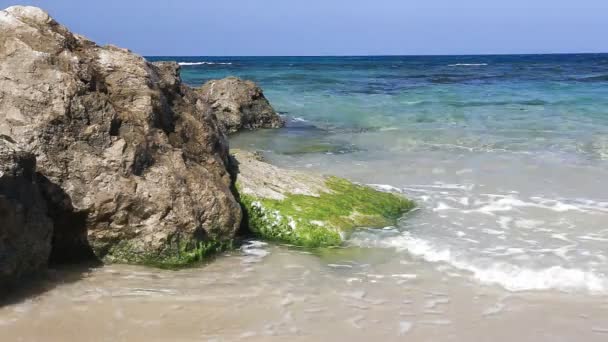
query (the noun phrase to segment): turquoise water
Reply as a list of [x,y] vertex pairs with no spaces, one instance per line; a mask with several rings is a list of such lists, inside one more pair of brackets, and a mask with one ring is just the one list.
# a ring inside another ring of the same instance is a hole
[[453,144],[464,148],[485,149],[504,149],[512,151],[543,151],[561,153],[581,153],[587,158],[606,158],[608,119],[608,54],[593,55],[539,55],[503,56],[427,57],[288,57],[210,58],[197,57],[173,58],[183,63],[207,62],[217,64],[183,65],[182,76],[186,83],[197,86],[210,79],[234,75],[258,82],[276,109],[292,118],[306,120],[320,128],[359,130],[399,129],[411,137],[410,144]]
[[286,117],[288,124],[284,129],[247,132],[230,137],[231,146],[265,151],[270,161],[283,166],[339,175],[384,189],[399,192],[417,201],[419,209],[396,226],[380,231],[361,230],[350,238],[349,244],[364,248],[393,250],[397,259],[414,257],[424,267],[438,268],[442,273],[468,279],[472,284],[497,285],[510,291],[533,290],[557,290],[608,294],[608,182],[608,54],[583,55],[462,56],[422,57],[345,57],[151,58],[176,60],[183,64],[181,77],[190,85],[197,86],[208,80],[233,75],[257,81],[274,107]]

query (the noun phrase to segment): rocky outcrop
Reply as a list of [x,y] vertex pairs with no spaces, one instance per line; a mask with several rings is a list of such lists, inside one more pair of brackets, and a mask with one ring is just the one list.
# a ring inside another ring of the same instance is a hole
[[265,97],[261,89],[254,82],[244,80],[234,77],[230,77],[220,80],[213,80],[206,83],[196,91],[201,95],[204,102],[210,105],[220,124],[223,130],[228,133],[234,133],[242,129],[275,128],[279,128],[284,126],[284,122],[281,117],[277,114]]
[[346,236],[355,228],[360,227],[378,228],[394,225],[399,217],[414,207],[412,202],[396,194],[381,192],[366,186],[358,185],[337,177],[327,177],[290,170],[282,169],[264,162],[260,155],[242,151],[232,151],[234,172],[236,173],[236,185],[245,213],[249,229],[265,238],[308,247],[331,246],[340,245]]
[[71,33],[38,8],[15,6],[0,12],[0,133],[13,137],[17,143],[37,156],[39,170],[44,176],[43,191],[49,203],[49,215],[55,223],[53,254],[55,258],[73,258],[89,249],[105,261],[170,264],[186,262],[231,239],[241,223],[241,209],[230,191],[231,177],[227,171],[228,149],[226,138],[213,114],[199,96],[180,82],[178,65],[174,63],[152,64],[127,50],[111,46],[101,47],[83,37]]
[[52,221],[46,216],[47,208],[35,179],[36,163],[34,156],[19,149],[11,138],[0,136],[0,288],[5,286],[24,276],[33,274],[46,266],[51,251]]

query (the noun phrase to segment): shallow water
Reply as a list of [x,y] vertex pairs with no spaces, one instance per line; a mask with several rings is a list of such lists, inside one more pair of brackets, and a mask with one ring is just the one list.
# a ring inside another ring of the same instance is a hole
[[[352,248],[325,250],[316,253],[251,241],[240,250],[221,257],[204,267],[178,271],[167,271],[131,266],[108,266],[84,272],[66,269],[57,271],[53,277],[57,282],[52,290],[18,303],[0,308],[0,326],[4,341],[64,341],[68,339],[111,341],[204,341],[332,340],[366,341],[373,337],[389,341],[408,339],[419,341],[511,341],[515,339],[523,341],[605,341],[608,333],[608,300],[604,297],[592,297],[556,292],[510,292],[495,286],[482,286],[415,257],[388,249]],[[75,273],[83,279],[61,284],[62,279],[69,278]]]
[[608,185],[608,55],[543,56],[383,57],[371,58],[180,58],[184,80],[192,85],[233,74],[258,81],[273,104],[289,121],[286,129],[242,133],[232,137],[230,146],[264,151],[267,159],[280,166],[343,176],[388,191],[398,192],[417,201],[418,207],[395,226],[379,230],[361,229],[349,237],[346,248],[310,251],[252,241],[208,265],[176,272],[125,266],[109,266],[83,271],[63,269],[51,274],[50,289],[0,308],[0,331],[11,340],[63,340],[75,336],[88,340],[173,340],[177,341],[224,340],[362,340],[370,339],[432,341],[454,340],[603,341],[608,339]]
[[482,284],[497,284],[511,291],[552,289],[593,294],[608,294],[608,191],[608,78],[608,55],[539,55],[520,56],[330,58],[304,59],[279,67],[284,60],[275,60],[275,76],[271,77],[254,68],[246,72],[268,88],[268,96],[289,121],[285,130],[240,134],[232,139],[231,146],[265,151],[270,160],[280,165],[339,175],[401,193],[416,200],[420,210],[401,222],[391,233],[366,232],[353,235],[350,244],[366,247],[389,248],[464,272]]

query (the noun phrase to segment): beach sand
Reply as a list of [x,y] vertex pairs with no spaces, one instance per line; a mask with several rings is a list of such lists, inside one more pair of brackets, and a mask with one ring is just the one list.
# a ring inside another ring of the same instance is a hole
[[[306,251],[251,242],[242,251],[223,256],[207,266],[178,271],[161,270],[130,266],[108,266],[86,270],[59,269],[52,275],[59,283],[47,282],[52,289],[0,308],[0,325],[3,341],[55,341],[76,340],[99,341],[248,341],[292,340],[299,341],[330,340],[368,341],[375,338],[385,341],[411,340],[417,341],[605,341],[608,337],[608,301],[607,297],[558,292],[509,292],[497,287],[481,286],[465,277],[451,276],[409,257],[398,257],[385,250],[349,249],[329,251],[321,255],[313,255]],[[74,282],[64,282],[73,278],[82,278]]]

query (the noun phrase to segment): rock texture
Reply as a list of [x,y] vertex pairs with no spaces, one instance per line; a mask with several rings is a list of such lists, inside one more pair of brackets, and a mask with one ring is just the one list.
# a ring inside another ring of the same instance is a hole
[[51,251],[52,221],[46,216],[47,208],[35,179],[36,163],[34,156],[19,149],[10,138],[0,135],[0,288],[26,275],[32,274],[46,266]]
[[221,124],[223,130],[228,133],[234,133],[242,129],[275,128],[279,128],[284,126],[284,122],[281,118],[275,111],[263,94],[262,90],[254,82],[244,80],[234,77],[230,77],[219,80],[213,80],[206,83],[197,91],[201,96],[204,102],[208,103]]
[[242,151],[231,151],[234,155],[233,166],[237,175],[236,184],[246,216],[249,229],[265,238],[282,241],[301,246],[312,247],[340,245],[346,236],[356,227],[380,228],[395,224],[397,219],[414,207],[413,202],[392,193],[381,192],[366,186],[358,185],[337,177],[327,177],[290,170],[282,169],[264,162],[260,155]]
[[[181,83],[178,64],[172,63],[152,64],[127,50],[112,46],[101,47],[81,36],[73,34],[38,8],[15,6],[0,12],[0,134],[11,136],[19,144],[36,155],[39,169],[44,176],[44,195],[49,201],[49,214],[55,223],[53,255],[58,258],[70,258],[91,248],[97,257],[118,262],[180,262],[191,251],[207,250],[212,242],[230,240],[239,226],[241,218],[240,207],[230,191],[231,179],[227,171],[228,145],[214,115],[196,93]],[[261,99],[261,93],[250,95]]]

